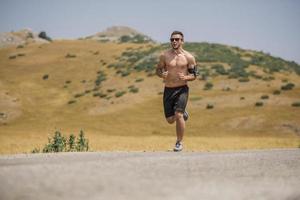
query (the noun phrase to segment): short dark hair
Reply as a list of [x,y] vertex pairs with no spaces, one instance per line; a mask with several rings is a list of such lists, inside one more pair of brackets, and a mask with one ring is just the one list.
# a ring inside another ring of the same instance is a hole
[[174,35],[178,34],[182,36],[182,41],[184,38],[184,36],[182,32],[180,31],[173,31],[171,35],[171,37]]

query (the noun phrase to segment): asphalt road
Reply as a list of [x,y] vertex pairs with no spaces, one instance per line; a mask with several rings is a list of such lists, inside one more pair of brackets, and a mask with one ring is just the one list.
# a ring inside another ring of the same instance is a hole
[[280,150],[271,150],[205,153],[199,152],[195,153],[183,152],[179,153],[167,152],[99,152],[77,153],[41,154],[25,154],[6,156],[0,156],[0,200],[32,200],[73,199],[87,200],[91,199],[116,200],[154,200],[158,199],[165,200],[179,200],[183,199],[194,200],[208,199],[237,200],[269,200],[300,200],[300,149],[282,149]]

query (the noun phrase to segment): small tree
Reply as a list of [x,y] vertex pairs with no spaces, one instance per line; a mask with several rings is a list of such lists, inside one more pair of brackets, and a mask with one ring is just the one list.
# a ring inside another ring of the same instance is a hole
[[38,37],[46,40],[51,42],[53,40],[48,36],[47,35],[45,31],[43,31],[39,33]]

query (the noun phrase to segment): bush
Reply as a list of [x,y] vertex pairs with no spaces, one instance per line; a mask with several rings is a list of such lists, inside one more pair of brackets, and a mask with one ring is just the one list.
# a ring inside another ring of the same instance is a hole
[[267,95],[263,95],[262,94],[261,99],[269,99],[269,96]]
[[249,82],[251,80],[247,77],[243,77],[245,78],[241,78],[237,81],[242,82]]
[[282,86],[281,89],[282,90],[292,90],[294,88],[295,84],[291,83],[287,83],[287,84]]
[[95,84],[98,86],[104,81],[107,79],[106,76],[107,75],[103,72],[101,70],[98,74],[98,75],[95,81]]
[[85,93],[77,93],[79,94],[75,94],[74,97],[77,98],[81,97],[85,95]]
[[214,105],[210,103],[208,103],[206,107],[206,109],[213,109],[214,107]]
[[[44,153],[63,152],[83,151],[88,151],[89,149],[89,144],[88,139],[85,138],[83,130],[81,130],[78,138],[76,142],[76,136],[72,134],[71,133],[68,139],[68,140],[62,135],[60,131],[56,131],[53,137],[52,138],[48,138],[48,142],[44,147],[42,151]],[[38,153],[41,151],[37,148],[33,148],[32,153]]]
[[73,58],[78,57],[74,54],[69,54],[69,53],[64,57],[69,58]]
[[134,81],[136,82],[140,82],[144,81],[144,78],[139,78]]
[[115,93],[115,97],[117,97],[117,98],[122,96],[127,93],[125,92],[127,91],[119,91]]
[[17,56],[21,57],[27,55],[24,53],[18,53]]
[[117,90],[115,89],[107,89],[108,94],[109,93],[114,92]]
[[205,87],[204,85],[204,90],[209,90],[213,88],[213,84],[209,82],[206,82]]
[[51,42],[53,40],[49,37],[48,37],[45,31],[43,31],[39,33],[38,37],[46,40]]
[[129,90],[129,92],[134,93],[138,93],[139,92],[139,88],[133,87],[132,86]]
[[79,151],[88,151],[89,149],[89,141],[84,137],[84,133],[82,129],[80,132],[80,134],[76,144],[76,150]]
[[300,107],[300,101],[292,103],[292,106],[295,107]]
[[257,107],[262,107],[263,106],[263,102],[256,102],[255,105]]
[[52,137],[54,138],[48,138],[48,142],[43,149],[43,153],[56,152],[61,152],[65,151],[66,147],[66,140],[64,136],[58,131],[56,131],[54,136]]
[[72,134],[69,136],[68,145],[69,151],[73,152],[74,151],[76,150],[76,142],[75,144],[76,136]]
[[76,103],[76,100],[72,100],[68,101],[68,104],[71,104]]
[[9,59],[16,59],[17,57],[17,55],[11,55],[10,54]]
[[273,95],[278,95],[282,92],[279,90],[275,90],[273,93]]
[[98,97],[103,98],[107,96],[108,95],[101,92],[98,92],[93,94],[94,97]]
[[48,73],[47,75],[46,73],[43,77],[43,80],[47,80],[49,77]]

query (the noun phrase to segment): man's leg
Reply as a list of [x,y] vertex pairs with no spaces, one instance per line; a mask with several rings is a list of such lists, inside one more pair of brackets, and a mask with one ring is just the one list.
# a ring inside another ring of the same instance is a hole
[[176,120],[175,116],[174,115],[170,117],[167,117],[166,119],[169,124],[173,124]]
[[185,121],[183,115],[183,113],[182,112],[178,112],[176,111],[175,113],[176,127],[177,141],[180,142],[182,141],[184,133],[185,127]]

